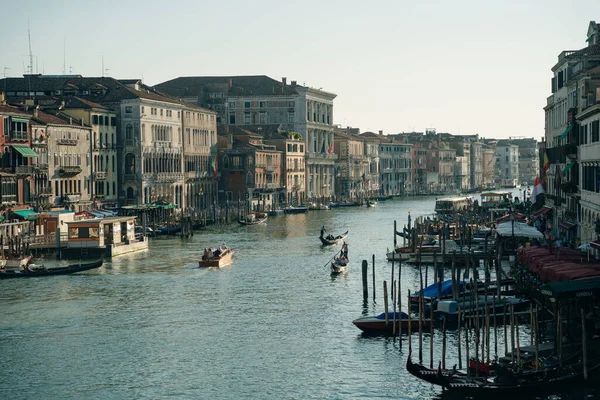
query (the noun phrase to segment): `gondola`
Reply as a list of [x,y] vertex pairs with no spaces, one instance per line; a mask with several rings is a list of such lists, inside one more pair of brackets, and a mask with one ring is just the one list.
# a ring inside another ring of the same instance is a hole
[[45,268],[47,267],[41,266],[29,265],[26,269],[18,271],[0,271],[0,279],[21,278],[26,278],[47,276],[71,274],[97,268],[103,265],[104,259],[99,259],[101,260],[83,264],[72,264],[65,267]]
[[347,258],[343,257],[336,257],[331,263],[331,273],[334,274],[338,274],[347,272],[348,263],[349,261]]
[[261,224],[267,221],[268,217],[269,216],[265,213],[250,213],[245,216],[240,218],[238,222],[243,225],[256,225]]
[[347,231],[339,235],[335,236],[334,235],[330,234],[324,237],[322,233],[319,238],[324,246],[338,244],[342,242],[346,237],[347,236],[349,231]]
[[[473,397],[495,395],[508,395],[512,394],[521,396],[525,394],[538,395],[543,392],[555,391],[568,386],[584,382],[583,366],[580,357],[574,357],[572,362],[565,364],[561,367],[556,363],[537,370],[531,369],[525,369],[517,372],[505,367],[497,367],[494,375],[477,377],[469,376],[463,371],[455,369],[447,370],[428,368],[420,364],[413,363],[409,354],[406,366],[408,372],[414,376],[433,384],[439,385],[455,394],[466,397]],[[588,380],[591,374],[597,375],[600,370],[600,360],[596,358],[594,362],[588,363]]]

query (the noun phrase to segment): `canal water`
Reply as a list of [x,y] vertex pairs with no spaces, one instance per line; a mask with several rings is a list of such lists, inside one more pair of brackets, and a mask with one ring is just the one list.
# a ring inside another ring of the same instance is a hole
[[[376,208],[354,207],[271,217],[265,225],[211,227],[187,239],[168,237],[151,239],[148,252],[119,257],[96,270],[77,275],[32,279],[0,281],[1,316],[0,321],[0,398],[7,399],[146,399],[182,398],[203,399],[349,399],[434,398],[442,391],[411,376],[404,370],[409,348],[406,335],[401,342],[392,338],[363,336],[351,321],[357,317],[384,312],[383,280],[391,280],[391,263],[385,262],[385,249],[393,247],[393,221],[397,219],[399,229],[406,223],[409,209],[413,217],[432,213],[436,199],[426,197],[381,201]],[[339,248],[322,248],[318,238],[321,224],[334,234],[349,230],[350,272],[336,277],[330,276],[329,261]],[[204,248],[224,243],[235,249],[233,265],[218,270],[196,268]],[[418,271],[413,267],[402,267],[402,295],[418,287]],[[363,305],[361,274],[361,260],[369,260],[369,301]],[[448,367],[457,362],[456,338],[452,332],[448,340]],[[441,334],[434,334],[435,365],[441,357]],[[375,254],[376,297],[373,301],[371,260]],[[429,336],[425,334],[424,359],[429,361]],[[417,352],[418,335],[412,334],[413,353]],[[529,340],[529,330],[522,328],[522,340]]]

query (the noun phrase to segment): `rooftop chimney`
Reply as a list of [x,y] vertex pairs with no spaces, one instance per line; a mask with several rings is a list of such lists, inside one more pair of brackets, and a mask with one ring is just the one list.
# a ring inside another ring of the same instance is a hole
[[39,113],[39,106],[38,106],[34,109],[33,114],[33,116],[37,118]]
[[72,117],[69,117],[69,124],[72,125],[73,121]]
[[383,130],[379,130],[379,135],[383,135]]
[[287,80],[287,79],[286,77],[282,77],[282,83],[285,88]]
[[4,92],[0,92],[0,104],[5,104],[6,100],[5,99],[5,94]]
[[295,81],[291,81],[291,84],[292,88],[295,88],[297,84],[297,81],[293,80]]
[[231,89],[232,87],[232,79],[229,79],[228,82],[228,89]]

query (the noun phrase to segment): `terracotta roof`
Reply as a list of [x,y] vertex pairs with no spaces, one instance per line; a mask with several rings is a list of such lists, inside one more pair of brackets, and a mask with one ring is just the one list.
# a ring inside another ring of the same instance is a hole
[[65,108],[72,108],[95,109],[100,109],[108,111],[110,110],[108,108],[100,104],[75,96],[70,96],[65,99]]
[[17,107],[6,104],[0,104],[0,114],[13,114],[25,117],[31,117],[29,114],[23,111]]

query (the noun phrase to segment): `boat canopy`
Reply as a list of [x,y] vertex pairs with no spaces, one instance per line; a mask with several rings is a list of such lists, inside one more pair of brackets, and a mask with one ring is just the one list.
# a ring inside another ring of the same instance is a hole
[[569,298],[574,298],[589,297],[600,293],[600,279],[586,279],[580,280],[559,282],[555,282],[544,284],[540,289],[541,293],[547,296],[558,299]]
[[502,237],[513,236],[518,237],[537,238],[541,239],[545,236],[536,228],[520,222],[514,221],[514,231],[513,228],[513,221],[508,222],[500,223],[496,227],[497,234]]
[[[434,283],[423,289],[423,297],[430,298],[436,298],[438,293],[438,283]],[[443,282],[442,281],[441,290],[442,297],[452,295],[452,280],[447,280]],[[465,283],[464,281],[459,281],[459,293],[464,291]],[[414,295],[418,297],[420,291],[416,291]]]

